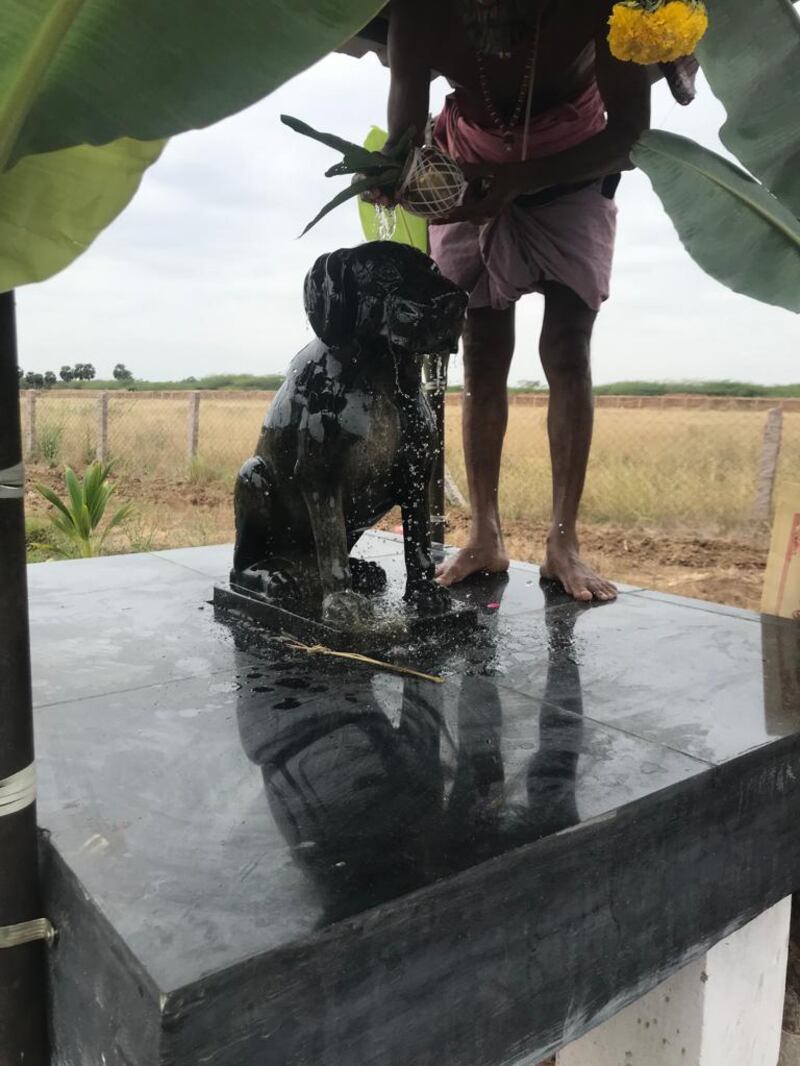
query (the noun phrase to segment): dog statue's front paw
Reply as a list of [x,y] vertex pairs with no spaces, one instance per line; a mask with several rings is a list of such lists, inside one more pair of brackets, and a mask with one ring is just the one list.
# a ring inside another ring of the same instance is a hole
[[452,604],[451,596],[448,590],[434,581],[429,579],[413,584],[407,584],[404,599],[426,613],[440,614],[449,610]]
[[374,617],[369,601],[357,592],[347,590],[328,594],[324,598],[322,608],[322,620],[329,625],[354,630],[363,630],[374,624]]

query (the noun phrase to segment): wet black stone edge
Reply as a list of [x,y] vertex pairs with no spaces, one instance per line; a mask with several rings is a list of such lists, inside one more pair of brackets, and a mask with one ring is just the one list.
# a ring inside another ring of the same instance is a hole
[[39,831],[39,852],[46,913],[57,930],[57,940],[47,954],[48,1007],[52,1066],[85,1066],[103,1061],[110,1066],[149,1066],[158,1062],[160,1031],[160,993],[141,963],[86,892],[53,843],[47,831]]
[[793,625],[793,620],[770,614],[747,609],[689,597],[679,596],[654,589],[637,589],[630,593],[635,597],[692,610],[697,610],[758,623],[765,621],[773,622],[783,625]]
[[213,1047],[215,1066],[239,1066],[259,1062],[334,1066],[499,1066],[527,1055],[543,1057],[599,1024],[800,885],[800,738],[792,735],[575,828],[520,849],[331,928],[310,939],[247,962],[165,995],[160,1065],[192,1066]]

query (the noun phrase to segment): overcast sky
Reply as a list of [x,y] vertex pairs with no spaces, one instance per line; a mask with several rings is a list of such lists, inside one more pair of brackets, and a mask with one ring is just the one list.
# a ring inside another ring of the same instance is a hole
[[[140,378],[173,379],[219,372],[282,373],[295,352],[310,338],[300,299],[305,272],[319,254],[361,240],[355,204],[341,206],[300,241],[296,235],[342,182],[322,175],[339,156],[281,127],[277,116],[284,110],[322,129],[360,142],[372,124],[384,124],[388,74],[373,55],[360,60],[333,54],[257,105],[209,129],[176,137],[146,176],[133,203],[80,260],[47,283],[18,290],[21,365],[27,370],[57,369],[64,363],[92,361],[103,378],[121,361]],[[601,313],[595,335],[594,373],[597,383],[623,379],[735,378],[773,384],[799,380],[800,323],[797,316],[733,294],[703,274],[684,251],[645,176],[626,173],[619,191],[619,229],[611,298]],[[688,109],[679,108],[661,86],[654,92],[653,125],[683,133],[715,148],[724,112],[703,83],[698,100]],[[513,381],[542,378],[536,353],[542,298],[535,295],[521,300]],[[448,88],[440,78],[431,91],[435,110]],[[457,360],[451,379],[460,381],[461,369]]]

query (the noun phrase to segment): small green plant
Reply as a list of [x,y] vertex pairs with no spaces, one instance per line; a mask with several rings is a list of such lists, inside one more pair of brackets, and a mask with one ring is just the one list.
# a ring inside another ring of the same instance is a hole
[[38,447],[42,458],[52,467],[56,466],[61,456],[63,432],[62,427],[44,424],[38,429]]
[[135,521],[131,522],[126,530],[130,549],[132,553],[152,552],[154,541],[159,531],[156,521],[152,518],[148,524],[141,518],[137,517]]
[[132,512],[133,504],[125,504],[114,513],[101,531],[99,527],[103,519],[109,499],[116,487],[108,481],[113,464],[94,461],[88,466],[82,482],[69,466],[65,471],[65,481],[69,499],[64,501],[50,488],[40,483],[35,484],[36,489],[57,511],[51,515],[51,524],[60,536],[59,542],[47,546],[55,553],[70,558],[87,558],[100,555],[106,539],[111,530],[125,522]]

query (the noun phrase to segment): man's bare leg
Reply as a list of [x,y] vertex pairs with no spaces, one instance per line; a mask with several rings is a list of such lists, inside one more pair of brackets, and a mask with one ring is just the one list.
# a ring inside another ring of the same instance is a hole
[[509,560],[504,548],[498,504],[498,490],[502,449],[508,418],[507,380],[514,349],[514,306],[506,310],[478,309],[469,312],[463,338],[465,376],[462,423],[463,442],[472,516],[469,540],[465,547],[438,568],[437,575],[441,585],[452,585],[477,572],[500,572],[508,569]]
[[577,600],[612,600],[617,594],[615,586],[601,578],[584,563],[580,557],[576,526],[579,505],[583,489],[592,436],[594,402],[591,385],[590,342],[596,314],[569,288],[557,283],[547,283],[545,287],[545,311],[540,343],[541,360],[550,387],[548,422],[553,484],[553,513],[545,559],[541,567],[541,575],[558,581]]

